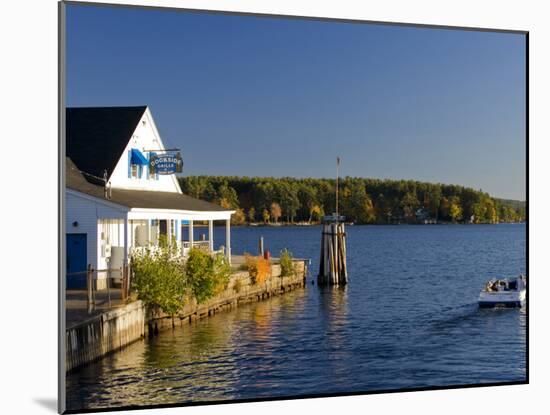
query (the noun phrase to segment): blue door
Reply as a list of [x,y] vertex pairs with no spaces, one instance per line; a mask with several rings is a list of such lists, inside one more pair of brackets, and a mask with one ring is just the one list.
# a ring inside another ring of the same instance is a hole
[[77,275],[70,275],[68,274],[86,271],[87,267],[87,234],[66,234],[67,258],[67,283],[66,285],[67,289],[86,289],[86,274],[82,273]]

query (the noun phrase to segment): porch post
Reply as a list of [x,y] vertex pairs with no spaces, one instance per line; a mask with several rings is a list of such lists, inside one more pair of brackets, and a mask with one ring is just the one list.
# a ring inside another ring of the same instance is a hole
[[226,222],[226,254],[229,264],[231,264],[231,244],[230,225],[230,219],[227,219]]
[[128,263],[129,247],[129,231],[128,220],[126,217],[124,220],[124,232],[123,230],[124,236],[124,261],[126,265]]
[[209,251],[212,252],[213,252],[214,249],[212,248],[214,247],[213,240],[213,220],[209,220],[208,222],[209,230]]
[[193,220],[189,220],[189,238],[190,248],[193,248],[194,240],[194,233]]

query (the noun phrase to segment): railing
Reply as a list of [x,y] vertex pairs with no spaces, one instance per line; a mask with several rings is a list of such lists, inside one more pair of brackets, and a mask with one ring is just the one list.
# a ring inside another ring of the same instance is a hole
[[[210,252],[210,242],[207,240],[199,240],[192,243],[189,241],[180,241],[176,242],[178,248],[175,250],[176,256],[182,255],[186,257],[191,247],[205,251]],[[163,249],[158,245],[150,245],[146,246],[133,246],[132,249],[133,252],[144,254],[147,250],[153,254],[158,252]],[[213,252],[219,252],[218,250]]]
[[[122,267],[118,268],[102,269],[96,270],[89,264],[86,271],[75,272],[66,274],[67,277],[71,277],[86,274],[86,290],[87,310],[88,314],[92,314],[95,310],[96,306],[96,294],[99,289],[94,284],[94,274],[97,275],[107,273],[107,277],[100,279],[95,277],[96,284],[100,281],[105,281],[106,285],[105,289],[107,293],[108,307],[110,309],[112,308],[111,285],[111,280],[120,280],[121,284],[119,289],[120,291],[121,299],[123,302],[129,297],[130,277],[129,267],[126,265]],[[115,278],[113,274],[119,275]]]
[[182,242],[183,248],[187,248],[190,249],[191,247],[200,248],[200,249],[205,248],[209,248],[209,241],[207,240],[203,240],[205,241],[194,241],[191,245],[191,242],[189,241],[184,241]]

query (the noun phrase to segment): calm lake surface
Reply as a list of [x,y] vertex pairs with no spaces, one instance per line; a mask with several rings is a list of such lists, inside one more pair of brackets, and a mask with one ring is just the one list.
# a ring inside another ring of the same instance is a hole
[[[264,235],[266,247],[276,256],[286,246],[298,257],[312,258],[307,287],[260,303],[249,304],[181,328],[164,331],[155,339],[137,342],[122,351],[67,375],[67,405],[69,409],[190,402],[380,390],[526,380],[526,309],[478,309],[476,296],[490,277],[511,276],[526,272],[526,228],[524,224],[495,225],[379,226],[348,226],[348,261],[350,284],[345,288],[320,288],[310,283],[317,275],[320,240],[320,227],[256,228],[232,228],[233,253],[256,252],[259,236]],[[216,228],[214,238],[223,238],[224,230]]]

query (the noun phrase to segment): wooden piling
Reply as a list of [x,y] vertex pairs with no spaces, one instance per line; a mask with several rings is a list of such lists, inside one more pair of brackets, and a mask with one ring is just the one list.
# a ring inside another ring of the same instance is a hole
[[328,216],[324,218],[322,227],[321,248],[318,281],[318,285],[345,285],[348,281],[346,253],[346,236],[344,223],[340,222],[338,216]]

